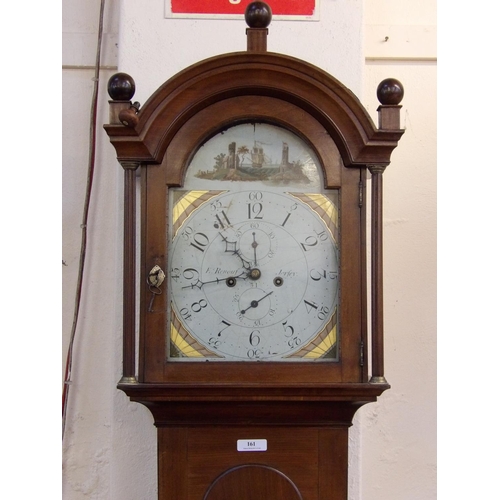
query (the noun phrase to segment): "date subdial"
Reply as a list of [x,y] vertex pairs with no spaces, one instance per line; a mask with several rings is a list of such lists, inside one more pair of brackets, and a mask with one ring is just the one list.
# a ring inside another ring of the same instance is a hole
[[273,290],[269,291],[257,287],[253,287],[236,296],[235,295],[237,309],[236,316],[241,323],[246,325],[249,323],[253,325],[257,321],[261,322],[261,325],[271,321],[276,311],[276,303],[275,296],[273,296]]

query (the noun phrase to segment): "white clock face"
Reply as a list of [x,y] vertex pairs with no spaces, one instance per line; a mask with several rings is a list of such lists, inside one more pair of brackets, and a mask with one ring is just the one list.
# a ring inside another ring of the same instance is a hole
[[[292,361],[312,359],[337,359],[337,314],[339,283],[339,261],[337,242],[337,191],[331,195],[288,190],[280,182],[271,184],[231,181],[225,190],[176,190],[172,207],[173,216],[171,233],[169,286],[170,296],[170,359],[228,361]],[[217,175],[224,173],[224,168],[218,168]]]

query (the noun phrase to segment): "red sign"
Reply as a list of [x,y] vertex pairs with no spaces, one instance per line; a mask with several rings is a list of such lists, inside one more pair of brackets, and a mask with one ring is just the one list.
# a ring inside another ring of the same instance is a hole
[[[176,17],[206,17],[225,18],[236,17],[240,18],[244,13],[247,6],[253,0],[170,0],[171,7],[170,14]],[[273,18],[283,19],[292,18],[302,18],[317,19],[318,15],[319,0],[267,0],[266,2],[271,8],[273,14]]]

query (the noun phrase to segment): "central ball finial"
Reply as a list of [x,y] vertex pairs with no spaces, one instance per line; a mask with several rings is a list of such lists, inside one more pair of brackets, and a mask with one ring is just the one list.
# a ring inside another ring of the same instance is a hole
[[250,28],[267,28],[271,22],[272,16],[272,12],[271,8],[267,3],[260,1],[255,1],[248,4],[245,13],[245,20],[247,24]]

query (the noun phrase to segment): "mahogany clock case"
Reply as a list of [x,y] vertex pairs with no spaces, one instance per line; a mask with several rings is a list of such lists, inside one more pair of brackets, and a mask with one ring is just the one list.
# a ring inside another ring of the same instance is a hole
[[[383,372],[382,235],[382,175],[403,132],[399,126],[399,82],[386,83],[383,89],[392,88],[379,110],[379,129],[355,96],[334,77],[302,60],[266,51],[266,26],[247,29],[248,51],[217,56],[191,66],[164,83],[141,108],[133,102],[133,80],[127,75],[118,75],[116,89],[110,91],[110,125],[104,125],[124,170],[124,254],[123,377],[118,385],[131,399],[150,408],[158,430],[158,476],[159,498],[167,500],[240,498],[246,500],[261,498],[319,500],[343,500],[347,499],[348,429],[358,407],[373,401],[389,387]],[[177,188],[183,187],[189,163],[206,142],[224,131],[242,124],[264,124],[290,132],[315,153],[325,192],[334,191],[338,194],[338,217],[339,285],[337,355],[331,359],[304,361],[177,361],[169,358],[169,253],[171,216],[169,199]],[[367,336],[366,219],[366,182],[368,171],[372,174],[371,245],[371,336]],[[240,439],[266,440],[267,450],[243,453],[235,446]],[[161,284],[148,282],[152,270],[160,268],[168,278]],[[139,289],[139,347],[136,353],[136,300]],[[140,176],[140,204],[136,199],[137,171]],[[141,268],[136,281],[136,261]],[[140,245],[136,230],[140,226]]]

